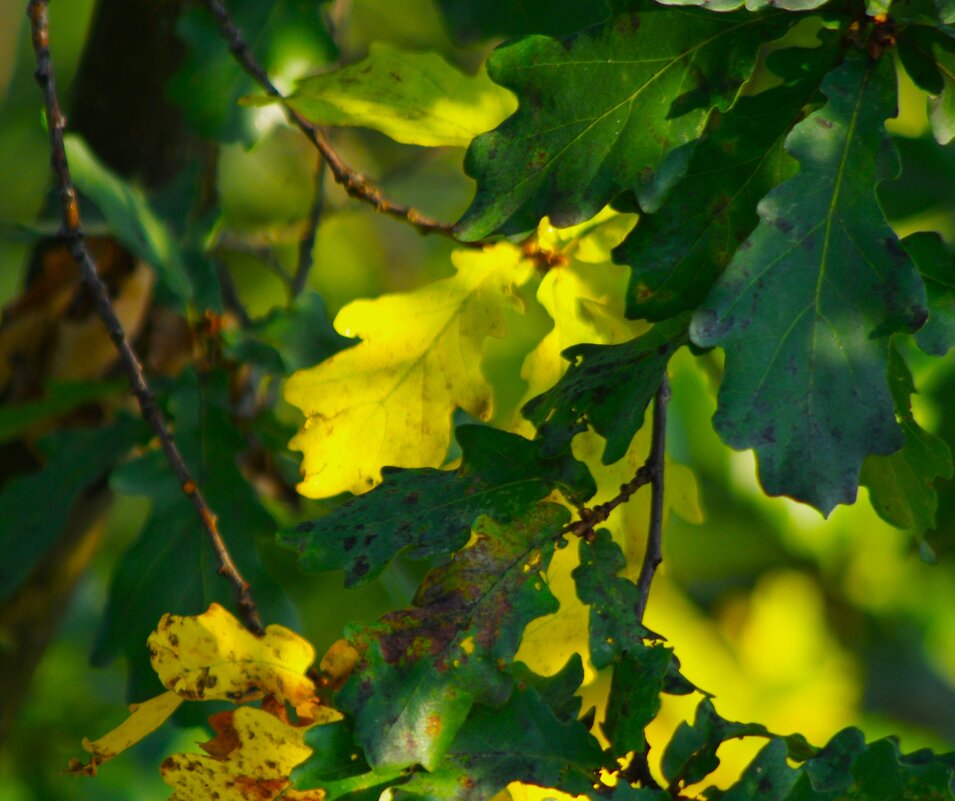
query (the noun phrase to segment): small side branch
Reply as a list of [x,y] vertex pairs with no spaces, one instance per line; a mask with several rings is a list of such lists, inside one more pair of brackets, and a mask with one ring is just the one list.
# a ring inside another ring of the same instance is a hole
[[101,279],[85,244],[76,196],[69,169],[64,143],[65,120],[61,112],[49,47],[48,0],[30,0],[27,12],[31,25],[36,64],[35,76],[44,95],[50,140],[51,161],[58,186],[63,216],[62,234],[81,273],[84,282],[92,294],[97,312],[117,349],[133,395],[139,404],[143,419],[148,423],[159,440],[170,466],[179,480],[182,489],[194,506],[218,560],[218,572],[230,582],[234,589],[239,612],[246,626],[254,633],[261,634],[263,629],[249,586],[234,563],[218,529],[216,517],[204,500],[182,457],[162,416],[153,393],[146,380],[141,363],[132,348],[110,301],[108,289]]
[[244,70],[270,96],[275,98],[281,103],[287,119],[300,130],[322,155],[335,180],[350,196],[374,206],[380,213],[404,220],[423,234],[433,233],[454,238],[453,225],[433,219],[411,207],[398,204],[385,197],[380,188],[365,176],[357,172],[347,165],[328,141],[322,129],[312,123],[290,106],[258,62],[232,18],[222,0],[204,0],[204,4],[216,21],[222,36],[234,57]]
[[649,528],[645,553],[637,583],[639,598],[634,614],[638,622],[642,622],[648,601],[651,585],[656,571],[662,560],[662,534],[664,509],[665,452],[667,407],[670,397],[670,388],[665,374],[655,396],[653,416],[651,450],[646,463],[651,477],[651,504]]
[[324,180],[326,168],[326,163],[323,157],[319,155],[315,175],[315,184],[312,204],[304,233],[299,243],[298,254],[298,259],[295,272],[290,285],[290,295],[293,300],[304,290],[314,259],[313,253],[319,224],[324,206]]

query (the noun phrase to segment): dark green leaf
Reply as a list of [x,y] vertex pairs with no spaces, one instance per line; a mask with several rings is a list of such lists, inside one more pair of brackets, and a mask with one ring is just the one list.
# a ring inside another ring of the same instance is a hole
[[465,170],[479,182],[476,197],[457,226],[461,237],[472,241],[495,233],[514,234],[532,229],[545,214],[560,228],[591,218],[621,191],[634,191],[644,207],[664,193],[662,174],[678,179],[680,170],[663,167],[668,154],[699,138],[711,108],[727,109],[752,70],[759,44],[784,33],[798,18],[782,12],[718,14],[692,9],[670,9],[644,2],[643,11],[624,14],[563,40],[532,35],[497,49],[487,63],[490,77],[519,96],[519,110],[495,131],[475,138],[467,153]]
[[804,107],[816,96],[819,83],[832,60],[832,51],[797,50],[778,51],[768,66],[793,81],[752,97],[742,97],[726,114],[713,113],[704,138],[694,151],[685,177],[675,187],[659,212],[642,216],[637,226],[613,254],[616,262],[631,265],[632,272],[626,301],[628,317],[661,320],[696,307],[707,295],[714,280],[731,259],[737,247],[757,225],[756,203],[772,188],[795,173],[795,162],[783,149],[783,138],[802,116]]
[[738,781],[721,796],[722,801],[784,801],[799,778],[799,773],[787,764],[787,747],[782,739],[773,737],[760,751],[743,773]]
[[[195,511],[159,449],[154,449],[138,460],[125,465],[113,473],[110,484],[117,493],[149,497],[153,506],[138,539],[123,557],[113,575],[105,616],[92,657],[97,664],[105,664],[122,654],[129,658],[131,670],[131,694],[137,701],[152,694],[157,684],[143,644],[163,614],[201,614],[213,600],[234,610],[234,591],[216,571],[217,564]],[[259,563],[256,552],[256,540],[272,535],[276,525],[239,469],[235,459],[246,447],[231,418],[226,374],[217,372],[205,373],[200,381],[189,371],[181,379],[170,400],[177,444],[212,510],[218,517],[218,526],[237,566],[253,587],[263,621],[293,623],[294,615],[283,595]]]
[[298,370],[313,366],[339,351],[356,344],[357,340],[342,336],[333,328],[321,296],[310,290],[298,295],[288,308],[273,308],[265,318],[256,321],[246,329],[236,332],[227,350],[229,357],[245,363],[252,363],[273,374],[287,376]]
[[482,801],[491,797],[510,782],[517,781],[574,794],[586,793],[592,789],[597,771],[603,764],[603,755],[597,741],[578,721],[562,722],[533,688],[515,690],[505,705],[499,709],[477,705],[442,762],[432,773],[417,773],[402,789],[415,797],[432,801]]
[[864,463],[859,482],[868,487],[872,504],[880,516],[891,524],[920,534],[934,527],[938,501],[934,485],[937,477],[952,478],[953,468],[951,453],[945,442],[921,428],[914,419],[909,398],[916,391],[906,363],[895,348],[889,348],[888,375],[896,412],[904,433],[904,445],[902,449],[887,456],[869,456]]
[[685,786],[699,782],[716,769],[720,763],[716,753],[720,744],[730,739],[746,736],[768,736],[765,726],[727,721],[717,714],[709,698],[705,698],[698,705],[692,726],[684,722],[678,726],[662,757],[661,766],[664,775],[671,784],[681,783]]
[[504,670],[518,649],[525,626],[533,619],[556,611],[557,603],[543,579],[561,529],[570,516],[563,507],[544,504],[507,527],[483,517],[476,527],[470,544],[453,555],[451,562],[428,573],[415,598],[414,607],[385,615],[380,622],[351,638],[364,654],[363,662],[336,699],[339,707],[355,717],[357,737],[372,765],[379,770],[419,764],[432,771],[437,767],[475,702],[502,704],[511,692],[513,677]]
[[346,779],[368,773],[370,769],[355,741],[353,722],[348,719],[337,722],[316,726],[307,730],[305,734],[305,743],[314,751],[308,760],[295,769],[292,779],[299,788],[309,788],[318,786],[324,782]]
[[955,253],[949,250],[937,232],[919,232],[906,237],[901,244],[914,261],[926,285],[929,307],[929,317],[924,327],[916,333],[915,338],[921,348],[930,355],[944,356],[955,343]]
[[942,145],[948,144],[955,136],[955,41],[936,27],[927,25],[910,25],[901,30],[898,40],[898,53],[906,70],[918,86],[929,93],[929,116],[933,133],[938,143]]
[[459,426],[455,432],[463,450],[462,466],[457,470],[383,468],[383,483],[369,492],[338,507],[327,516],[280,534],[283,543],[300,551],[302,568],[315,572],[344,568],[346,586],[357,586],[375,577],[404,547],[410,547],[412,558],[424,558],[456,550],[466,543],[472,523],[483,514],[505,521],[526,511],[558,488],[575,503],[582,503],[595,492],[593,480],[585,466],[568,455],[552,459],[542,457],[540,444],[513,434],[478,425]]
[[611,745],[612,752],[620,758],[630,751],[644,753],[647,745],[644,735],[645,728],[655,717],[660,708],[660,695],[664,690],[665,678],[671,666],[673,655],[671,650],[659,645],[628,650],[614,665],[611,687],[603,730]]
[[510,672],[521,687],[531,687],[536,690],[546,705],[551,708],[555,715],[564,722],[578,718],[582,701],[575,693],[582,683],[584,676],[583,662],[579,654],[574,653],[557,673],[548,677],[541,676],[533,672],[523,662],[516,662],[511,665]]
[[545,393],[529,401],[521,413],[539,428],[538,438],[543,440],[545,452],[557,453],[565,449],[573,436],[588,425],[607,440],[602,460],[605,465],[624,457],[633,437],[643,424],[645,410],[662,380],[669,359],[687,340],[685,316],[657,325],[645,335],[619,345],[581,344],[568,349],[562,355],[573,363],[557,384]]
[[827,514],[837,504],[855,500],[861,463],[867,455],[892,453],[904,444],[886,384],[886,354],[882,337],[893,331],[916,328],[926,319],[924,286],[892,230],[884,223],[874,195],[878,182],[896,173],[898,162],[882,125],[895,111],[894,73],[889,58],[875,63],[856,55],[832,72],[822,84],[828,103],[793,129],[785,148],[800,161],[800,174],[771,191],[759,206],[761,223],[739,250],[691,325],[691,336],[699,346],[721,346],[726,352],[726,369],[714,423],[724,440],[736,449],[754,447],[759,457],[761,480],[768,495],[786,494],[807,502]]
[[84,491],[104,480],[109,471],[134,445],[144,439],[148,429],[142,421],[121,417],[113,424],[100,428],[64,430],[52,434],[41,441],[40,447],[47,460],[43,467],[35,472],[14,477],[5,482],[0,497],[0,549],[4,555],[0,563],[0,599],[8,597],[28,576],[39,560],[56,539],[67,522],[71,508]]
[[79,406],[101,400],[127,390],[127,382],[123,380],[115,381],[94,381],[52,382],[45,386],[42,398],[26,403],[0,408],[0,443],[7,442],[37,424],[63,415]]
[[[665,5],[682,6],[699,6],[711,11],[724,12],[738,9],[744,6],[750,11],[755,11],[769,6],[790,11],[806,11],[821,7],[831,0],[657,0]],[[633,0],[617,0],[617,2],[625,3]],[[884,2],[884,0],[871,0],[875,2]]]
[[127,183],[100,163],[82,139],[73,135],[66,137],[66,148],[72,177],[78,190],[93,202],[102,214],[114,235],[134,254],[143,260],[156,272],[163,287],[182,308],[192,295],[192,286],[176,238],[161,219],[154,213],[142,192]]
[[540,34],[552,36],[566,35],[605,19],[609,13],[607,7],[599,1],[582,3],[577,0],[552,0],[544,14],[537,0],[437,0],[437,4],[453,37],[459,42],[466,44],[493,38],[507,38],[530,34]]
[[652,634],[634,619],[634,614],[639,598],[639,591],[632,581],[616,574],[626,566],[626,558],[607,530],[598,530],[594,542],[580,541],[580,564],[572,573],[580,600],[591,607],[589,621],[589,643],[592,662],[597,669],[605,667],[622,654],[636,659],[646,649],[642,641]]

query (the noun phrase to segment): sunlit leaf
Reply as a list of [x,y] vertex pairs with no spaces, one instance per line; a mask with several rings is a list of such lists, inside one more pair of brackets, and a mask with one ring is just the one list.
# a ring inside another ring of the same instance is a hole
[[742,97],[726,114],[714,113],[681,181],[677,184],[658,213],[643,215],[636,228],[614,252],[615,261],[631,265],[632,274],[627,294],[627,316],[659,321],[693,308],[705,299],[714,280],[731,259],[737,247],[757,225],[756,203],[772,188],[795,173],[796,164],[783,148],[783,139],[817,93],[818,86],[831,60],[815,50],[789,50],[775,53],[768,66],[785,77],[792,76],[790,83],[753,96]]
[[289,773],[309,756],[311,750],[303,741],[303,730],[292,726],[266,711],[248,707],[241,708],[212,716],[211,722],[216,731],[215,739],[201,745],[208,754],[180,753],[165,758],[161,767],[162,780],[174,790],[170,801],[269,801],[280,798],[290,801],[323,801],[324,795],[321,791],[298,791],[290,789]]
[[458,251],[452,257],[458,274],[408,293],[381,296],[375,300],[350,303],[336,316],[335,328],[345,336],[362,338],[359,345],[336,354],[316,367],[293,375],[286,385],[286,400],[302,409],[308,420],[289,446],[303,452],[301,493],[312,497],[327,497],[346,491],[361,493],[378,483],[382,466],[437,467],[444,461],[450,442],[452,412],[457,405],[476,418],[487,419],[492,407],[491,389],[480,370],[484,340],[489,336],[502,337],[506,331],[502,305],[518,305],[513,289],[528,278],[529,265],[515,246],[504,244],[482,251]]
[[768,194],[759,205],[760,225],[743,244],[693,321],[690,335],[699,346],[721,346],[726,352],[726,370],[714,423],[724,440],[734,448],[756,448],[761,480],[767,494],[786,494],[810,503],[826,514],[837,504],[854,501],[862,460],[871,453],[889,454],[903,445],[886,382],[885,349],[879,338],[893,331],[917,328],[925,319],[925,294],[920,279],[891,229],[884,222],[874,194],[878,182],[896,172],[898,163],[884,131],[884,120],[895,113],[895,90],[890,59],[875,62],[851,56],[822,82],[827,104],[796,126],[786,141],[786,149],[800,161],[800,173]]
[[240,702],[262,694],[270,695],[283,703],[288,702],[301,716],[312,717],[318,705],[314,683],[304,674],[315,659],[314,648],[299,635],[279,625],[269,625],[261,638],[253,634],[219,604],[212,604],[206,612],[197,616],[164,615],[148,641],[152,665],[164,686],[189,700],[229,699]]
[[409,547],[412,558],[425,558],[457,550],[467,542],[472,524],[483,514],[504,522],[525,512],[557,488],[574,503],[582,503],[594,493],[593,483],[585,467],[567,454],[548,460],[541,456],[539,443],[480,425],[459,426],[455,434],[462,448],[462,464],[457,470],[415,469],[383,469],[383,483],[369,492],[338,507],[324,517],[280,534],[283,543],[301,552],[300,565],[312,572],[344,568],[346,586],[356,586],[376,577],[399,551]]
[[512,525],[499,525],[484,517],[476,527],[470,545],[456,552],[449,563],[430,572],[419,589],[412,608],[385,615],[380,622],[352,638],[364,653],[364,661],[337,698],[338,705],[356,718],[356,735],[371,764],[380,770],[418,763],[433,771],[450,746],[474,702],[501,704],[508,698],[514,680],[504,669],[516,652],[527,622],[554,611],[557,605],[543,578],[562,527],[569,517],[565,509],[554,504],[539,507]]
[[475,138],[468,151],[465,170],[478,181],[477,196],[458,224],[459,234],[467,240],[480,239],[494,233],[514,234],[532,229],[546,215],[560,228],[590,218],[622,191],[634,191],[645,208],[665,193],[666,185],[681,174],[686,157],[665,168],[667,154],[699,138],[711,108],[727,109],[752,69],[759,43],[783,33],[795,20],[794,16],[774,11],[763,14],[714,14],[704,11],[666,8],[646,2],[641,11],[617,16],[600,27],[586,29],[562,41],[540,36],[526,37],[495,50],[487,63],[490,77],[519,96],[519,110],[495,131]]
[[70,772],[82,772],[94,775],[98,766],[126,750],[154,731],[170,717],[185,699],[170,690],[158,696],[141,703],[129,705],[130,716],[112,731],[94,741],[83,739],[83,748],[92,755],[88,765],[73,764]]
[[871,456],[864,462],[859,482],[868,487],[872,504],[881,517],[893,525],[921,534],[935,525],[935,515],[938,504],[934,483],[939,478],[951,478],[953,474],[952,456],[945,442],[920,427],[912,414],[910,396],[916,392],[909,369],[897,350],[890,347],[888,375],[895,405],[895,412],[903,430],[905,442],[901,450],[887,456]]
[[288,103],[314,123],[333,126],[355,126],[375,129],[401,143],[429,146],[449,146],[466,147],[475,135],[493,129],[517,107],[509,93],[489,80],[482,70],[477,76],[466,75],[436,54],[403,52],[382,43],[373,43],[368,56],[361,62],[300,80]]

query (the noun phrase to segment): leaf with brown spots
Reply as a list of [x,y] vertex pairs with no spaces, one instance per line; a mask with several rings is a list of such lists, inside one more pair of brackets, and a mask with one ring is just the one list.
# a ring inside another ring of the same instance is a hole
[[315,696],[315,686],[305,673],[314,660],[314,649],[308,642],[287,628],[270,624],[261,638],[252,634],[220,605],[212,604],[206,612],[197,616],[164,615],[148,642],[153,667],[165,687],[190,700],[225,699],[240,702],[267,695],[288,703],[303,717],[312,718],[331,710],[321,708]]
[[912,262],[885,221],[874,194],[878,183],[898,173],[898,158],[883,125],[895,113],[896,93],[892,61],[852,54],[821,83],[828,103],[794,127],[784,146],[800,163],[800,173],[771,191],[759,204],[760,224],[739,250],[692,321],[690,333],[699,346],[724,348],[727,362],[714,423],[722,438],[735,449],[756,448],[761,480],[767,495],[790,495],[828,514],[836,504],[855,501],[862,461],[871,454],[889,454],[904,444],[886,379],[886,335],[918,328],[926,319],[925,289]]
[[475,701],[497,705],[506,701],[514,682],[506,668],[518,649],[527,622],[555,611],[557,605],[542,576],[549,563],[562,527],[570,517],[565,508],[549,503],[507,526],[483,518],[475,528],[471,544],[453,555],[451,561],[428,574],[415,597],[413,608],[387,614],[377,623],[351,637],[365,657],[336,700],[341,708],[355,717],[356,737],[375,769],[399,768],[418,763],[431,770],[440,762]]

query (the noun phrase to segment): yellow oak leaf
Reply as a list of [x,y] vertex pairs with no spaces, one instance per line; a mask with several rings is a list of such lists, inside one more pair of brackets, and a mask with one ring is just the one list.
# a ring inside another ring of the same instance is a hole
[[485,338],[505,336],[506,330],[502,307],[505,303],[522,308],[514,289],[529,278],[533,268],[516,246],[506,242],[484,250],[458,251],[451,255],[457,274],[413,291],[350,303],[338,314],[334,327],[342,334],[362,339],[355,347],[340,352],[315,367],[295,373],[286,384],[285,398],[306,413],[306,423],[289,446],[303,452],[301,494],[319,499],[348,491],[361,494],[379,482],[381,466],[438,467],[444,461],[451,439],[451,415],[457,406],[477,418],[488,419],[492,410],[492,392],[480,369]]
[[129,705],[130,715],[124,722],[102,737],[94,741],[84,738],[82,742],[83,748],[92,755],[88,763],[83,764],[74,759],[69,767],[71,772],[94,775],[98,766],[134,745],[161,726],[175,711],[184,699],[175,693],[170,691],[141,703]]
[[153,668],[166,688],[190,700],[226,699],[241,702],[263,695],[270,695],[282,702],[289,702],[301,717],[314,718],[319,709],[313,682],[304,674],[315,658],[313,647],[299,635],[280,625],[269,625],[261,638],[247,631],[223,606],[213,603],[205,613],[197,616],[164,615],[148,642]]
[[249,707],[240,707],[209,718],[217,736],[202,746],[207,754],[187,753],[174,754],[163,761],[160,769],[162,780],[174,790],[170,801],[270,801],[279,797],[301,801],[321,801],[325,795],[323,790],[294,791],[290,787],[289,773],[311,755],[311,749],[304,742],[305,728],[293,726],[266,711]]

